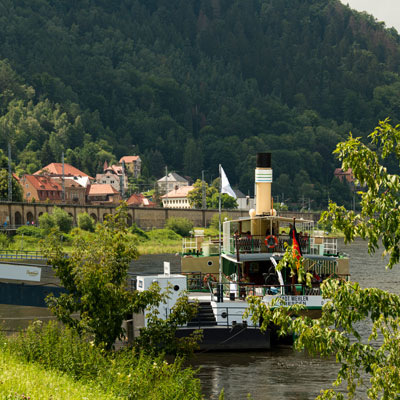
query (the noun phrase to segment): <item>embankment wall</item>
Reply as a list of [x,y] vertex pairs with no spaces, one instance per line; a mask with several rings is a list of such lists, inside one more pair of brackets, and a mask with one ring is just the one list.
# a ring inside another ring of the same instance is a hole
[[[163,228],[167,219],[173,217],[184,217],[192,221],[196,227],[204,227],[209,225],[213,215],[218,214],[218,210],[173,209],[171,208],[140,208],[128,207],[128,222],[130,225],[134,222],[141,228],[146,230],[158,228]],[[8,227],[20,226],[31,222],[37,223],[40,216],[45,212],[52,213],[54,205],[45,203],[11,203],[5,202],[0,204],[0,225],[4,226],[5,222]],[[102,222],[107,215],[115,213],[116,206],[88,206],[65,204],[59,204],[56,206],[63,209],[72,216],[75,225],[77,223],[78,215],[86,212],[97,222]],[[281,212],[280,215],[293,218],[300,218],[311,219],[317,222],[321,213],[289,212]],[[228,214],[233,219],[241,217],[248,216],[248,211],[236,210],[223,210],[223,212]]]

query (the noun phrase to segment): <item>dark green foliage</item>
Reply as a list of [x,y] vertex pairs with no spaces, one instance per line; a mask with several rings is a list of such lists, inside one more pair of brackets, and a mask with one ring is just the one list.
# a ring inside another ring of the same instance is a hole
[[[400,38],[393,29],[387,30],[367,14],[354,12],[337,0],[269,0],[200,2],[196,0],[147,1],[99,3],[87,2],[73,3],[44,0],[38,5],[28,7],[24,1],[17,0],[4,5],[0,18],[0,54],[10,62],[0,61],[0,146],[4,149],[11,140],[16,169],[20,172],[32,172],[50,162],[59,161],[64,150],[68,162],[93,176],[100,171],[105,160],[112,161],[125,154],[140,153],[147,177],[159,178],[164,174],[165,166],[198,179],[203,169],[209,182],[218,174],[218,164],[222,164],[232,185],[252,194],[254,187],[254,154],[259,151],[272,151],[274,174],[273,193],[298,203],[303,196],[313,197],[315,205],[324,206],[337,162],[332,155],[335,146],[350,129],[356,135],[363,135],[374,127],[377,114],[382,120],[388,116],[398,123],[399,107],[397,99],[400,85]],[[299,171],[307,172],[309,180],[305,185],[295,179]],[[289,187],[283,185],[288,179],[278,180],[283,173],[293,184]],[[332,200],[348,202],[338,196]],[[316,190],[312,187],[316,182],[321,186]]]
[[128,231],[133,234],[137,235],[140,239],[144,240],[148,240],[149,238],[149,237],[146,232],[139,228],[136,224],[137,223],[133,223],[131,227],[129,227]]
[[193,228],[193,222],[186,218],[182,217],[170,217],[172,218],[168,218],[165,224],[165,228],[173,231],[179,235],[183,237],[189,236],[190,232]]
[[[4,169],[0,169],[0,199],[4,201],[8,201],[8,189],[9,175],[8,170]],[[22,189],[20,185],[16,180],[17,179],[12,178],[12,200],[18,202],[22,201]]]

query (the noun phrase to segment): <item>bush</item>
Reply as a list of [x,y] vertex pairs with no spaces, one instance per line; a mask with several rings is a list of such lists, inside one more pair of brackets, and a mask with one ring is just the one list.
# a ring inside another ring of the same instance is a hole
[[52,215],[45,213],[39,217],[39,226],[46,234],[50,233],[51,229],[57,227],[61,232],[68,233],[71,231],[73,223],[72,217],[66,212],[60,208],[54,207]]
[[189,219],[181,217],[182,218],[178,217],[177,218],[173,217],[166,220],[165,228],[173,230],[173,231],[181,236],[185,237],[190,235],[190,230],[191,232],[193,228],[193,224]]
[[37,227],[33,226],[21,226],[16,230],[16,234],[20,236],[25,235],[23,236],[27,236],[39,238],[43,238],[44,235],[43,230]]
[[138,236],[141,239],[148,240],[149,238],[149,237],[146,232],[139,228],[136,224],[137,223],[133,223],[131,227],[127,230],[131,233]]
[[154,240],[162,242],[163,241],[171,241],[171,240],[175,241],[179,240],[179,242],[182,238],[182,237],[173,231],[169,229],[156,229],[148,232],[148,236],[150,240]]
[[91,232],[94,232],[95,228],[95,224],[93,220],[89,215],[88,213],[83,213],[78,215],[78,227],[83,230]]
[[52,216],[54,219],[56,225],[60,230],[61,232],[68,233],[71,231],[73,224],[73,218],[66,212],[60,208],[56,207],[54,207],[53,211]]
[[6,233],[0,233],[0,248],[3,249],[7,249],[9,247],[10,241]]
[[56,226],[54,218],[52,218],[52,216],[46,212],[39,217],[39,225],[42,230],[43,228],[44,233],[46,234],[50,233],[51,229],[52,229]]
[[[215,229],[218,230],[219,230],[219,214],[214,214],[211,219],[210,223],[210,227]],[[230,220],[232,219],[227,213],[223,212],[222,214],[221,212],[221,231],[222,229],[222,225],[225,220]]]

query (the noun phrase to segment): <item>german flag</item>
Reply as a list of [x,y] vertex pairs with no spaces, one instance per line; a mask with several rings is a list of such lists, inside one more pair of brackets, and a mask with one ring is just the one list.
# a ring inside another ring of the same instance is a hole
[[295,223],[295,219],[293,220],[292,237],[292,252],[293,258],[297,259],[297,269],[299,269],[299,262],[301,255],[302,257],[301,247],[299,242],[299,238],[296,230]]

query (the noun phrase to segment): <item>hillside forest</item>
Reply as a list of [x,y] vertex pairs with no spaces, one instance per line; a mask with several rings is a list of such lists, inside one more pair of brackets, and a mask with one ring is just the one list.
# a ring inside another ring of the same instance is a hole
[[[273,194],[294,203],[310,198],[311,208],[325,208],[329,198],[349,206],[352,200],[351,188],[334,178],[333,171],[340,166],[332,154],[337,142],[347,137],[349,132],[364,138],[373,131],[379,120],[389,117],[394,124],[399,123],[400,99],[400,37],[395,29],[388,29],[368,14],[354,11],[337,0],[183,0],[0,0],[0,147],[6,156],[7,145],[11,143],[13,167],[18,174],[31,173],[52,162],[60,162],[63,151],[67,162],[93,176],[101,170],[104,162],[117,162],[121,156],[139,154],[143,161],[142,176],[134,185],[140,192],[153,187],[154,180],[164,175],[165,168],[196,180],[203,170],[208,183],[218,176],[218,163],[222,165],[232,185],[246,194],[253,195],[255,156],[258,151],[272,151],[274,175]],[[398,169],[393,161],[388,160],[388,168]]]

